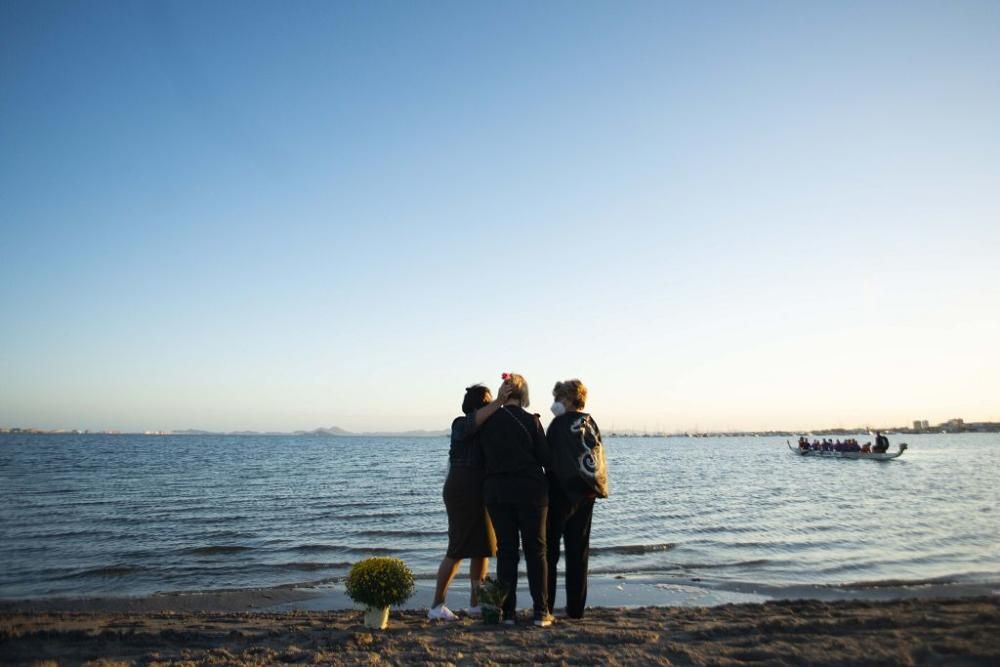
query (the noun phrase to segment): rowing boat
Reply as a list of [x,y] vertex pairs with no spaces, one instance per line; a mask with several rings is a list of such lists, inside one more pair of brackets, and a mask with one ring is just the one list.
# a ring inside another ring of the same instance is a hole
[[900,457],[909,446],[905,443],[901,443],[897,452],[871,453],[834,451],[812,450],[813,449],[802,450],[785,441],[791,451],[800,456],[809,456],[827,458],[856,459],[873,460],[882,461],[889,460]]

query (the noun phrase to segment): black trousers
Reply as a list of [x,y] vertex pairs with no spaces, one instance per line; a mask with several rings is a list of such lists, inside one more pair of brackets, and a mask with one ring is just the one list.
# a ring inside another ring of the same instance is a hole
[[503,619],[514,619],[517,607],[516,592],[518,579],[519,543],[523,546],[527,568],[528,581],[535,614],[543,614],[547,609],[546,593],[547,589],[546,536],[547,507],[518,503],[489,503],[487,507],[497,537],[497,578],[506,584],[509,591],[502,610]]
[[557,567],[560,556],[560,542],[565,541],[565,562],[566,612],[570,618],[583,618],[586,602],[590,533],[595,499],[586,499],[572,502],[561,493],[553,489],[550,498],[547,531],[547,545],[548,583],[547,598],[550,610],[554,609],[557,584]]

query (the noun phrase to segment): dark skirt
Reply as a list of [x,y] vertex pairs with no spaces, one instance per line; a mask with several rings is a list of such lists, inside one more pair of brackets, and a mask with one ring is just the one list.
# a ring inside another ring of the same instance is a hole
[[449,541],[446,556],[454,559],[492,557],[496,552],[496,539],[492,524],[485,508],[482,491],[483,473],[475,468],[454,466],[450,470],[444,486],[443,494],[448,518],[448,531]]

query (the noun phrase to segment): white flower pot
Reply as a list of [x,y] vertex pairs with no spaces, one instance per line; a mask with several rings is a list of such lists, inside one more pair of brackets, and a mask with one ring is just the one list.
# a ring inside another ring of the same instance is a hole
[[374,608],[370,607],[366,609],[364,616],[364,625],[369,628],[378,629],[384,629],[388,626],[389,607],[379,608]]

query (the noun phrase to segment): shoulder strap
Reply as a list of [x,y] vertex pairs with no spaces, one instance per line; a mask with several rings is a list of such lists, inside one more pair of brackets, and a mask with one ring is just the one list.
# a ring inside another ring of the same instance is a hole
[[505,406],[500,407],[503,411],[503,412],[516,422],[528,438],[529,442],[533,441],[531,435],[523,423],[512,413],[507,410]]

